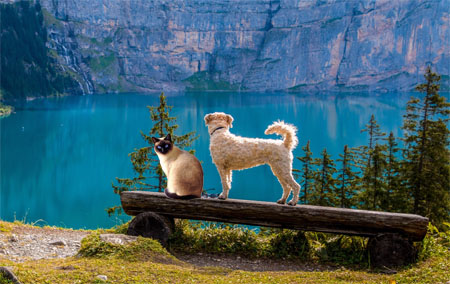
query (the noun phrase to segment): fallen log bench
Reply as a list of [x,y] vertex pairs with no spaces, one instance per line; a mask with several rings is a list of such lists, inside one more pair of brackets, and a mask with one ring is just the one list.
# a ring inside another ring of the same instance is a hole
[[[404,265],[413,262],[416,254],[412,242],[423,240],[427,231],[428,219],[419,215],[350,209],[305,205],[290,206],[278,204],[274,202],[266,202],[230,199],[224,200],[204,198],[188,200],[172,199],[168,198],[162,193],[138,191],[121,192],[121,201],[124,212],[129,215],[136,216],[130,223],[127,234],[138,235],[158,239],[163,245],[167,245],[168,239],[174,228],[174,218],[211,221],[270,227],[351,235],[369,237],[368,249],[372,264],[377,266],[381,261],[381,265],[390,267]],[[386,258],[393,264],[387,263]]]

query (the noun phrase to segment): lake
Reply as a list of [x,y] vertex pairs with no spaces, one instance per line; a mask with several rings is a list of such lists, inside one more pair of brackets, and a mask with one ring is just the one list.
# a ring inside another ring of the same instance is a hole
[[[0,219],[10,221],[21,220],[42,225],[53,225],[77,229],[82,228],[91,229],[111,227],[129,218],[108,217],[105,208],[120,204],[119,196],[113,193],[111,185],[117,177],[131,177],[133,174],[128,154],[136,148],[147,146],[139,131],[148,132],[152,125],[147,107],[159,104],[159,94],[140,94],[130,93],[61,97],[63,98],[37,99],[16,107],[16,113],[1,120],[1,158]],[[266,136],[263,131],[274,121],[281,119],[297,126],[300,144],[294,151],[295,156],[303,155],[301,148],[309,139],[316,158],[325,146],[335,160],[347,143],[350,147],[365,144],[368,136],[361,132],[373,114],[384,132],[400,135],[405,105],[411,94],[318,94],[254,93],[187,93],[183,94],[166,94],[168,104],[174,106],[170,114],[177,117],[178,134],[194,131],[200,136],[193,145],[198,159],[202,161],[205,175],[204,187],[210,193],[221,193],[220,178],[209,154],[209,137],[203,118],[208,113],[219,111],[231,114],[234,118],[232,133],[242,136],[265,138],[280,138],[274,135]],[[280,198],[283,190],[267,165],[251,169],[233,173],[233,182],[229,197],[274,202]],[[295,158],[294,168],[301,168],[301,163]]]

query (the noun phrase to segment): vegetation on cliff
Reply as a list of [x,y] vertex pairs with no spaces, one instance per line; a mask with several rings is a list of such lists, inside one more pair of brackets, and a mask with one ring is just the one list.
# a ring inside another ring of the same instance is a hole
[[47,40],[47,32],[43,24],[43,16],[41,7],[38,0],[35,4],[29,1],[21,1],[11,4],[0,4],[1,24],[0,40],[1,44],[1,78],[2,100],[7,101],[22,99],[29,97],[45,97],[50,95],[63,94],[68,90],[76,86],[76,82],[67,74],[60,70],[53,58],[49,54],[46,44]]

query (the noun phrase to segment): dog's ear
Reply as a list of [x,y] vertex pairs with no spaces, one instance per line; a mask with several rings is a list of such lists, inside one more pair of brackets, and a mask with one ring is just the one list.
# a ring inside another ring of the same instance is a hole
[[206,126],[207,125],[208,125],[211,120],[212,116],[212,114],[207,114],[204,118]]
[[153,144],[154,142],[155,144],[161,140],[155,137],[152,137]]
[[228,124],[230,129],[231,127],[232,129],[232,124],[233,120],[234,120],[232,116],[227,114],[226,117],[226,121]]

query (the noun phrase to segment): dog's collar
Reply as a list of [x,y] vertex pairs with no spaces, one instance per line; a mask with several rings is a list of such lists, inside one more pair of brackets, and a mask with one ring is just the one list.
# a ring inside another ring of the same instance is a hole
[[211,136],[218,130],[225,128],[226,127],[219,127],[215,129],[210,133],[210,137]]

